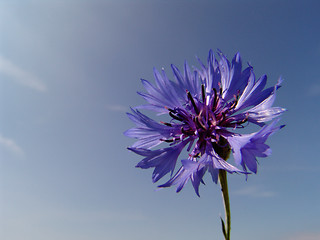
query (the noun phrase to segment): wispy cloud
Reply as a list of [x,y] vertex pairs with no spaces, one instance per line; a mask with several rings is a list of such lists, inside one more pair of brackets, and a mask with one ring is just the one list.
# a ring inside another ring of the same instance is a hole
[[24,155],[24,153],[22,149],[16,144],[14,140],[4,137],[0,134],[0,146],[4,147],[6,149],[11,152],[12,152],[17,155],[22,156]]
[[256,186],[249,186],[251,187],[247,187],[234,191],[233,193],[236,195],[248,196],[253,197],[261,197],[265,198],[268,197],[272,197],[276,195],[276,193],[271,191],[267,191],[260,188]]
[[142,213],[136,212],[106,212],[100,217],[103,219],[111,221],[124,221],[128,222],[128,221],[132,222],[137,221],[142,221],[147,220],[147,216],[143,215]]
[[[148,220],[148,216],[141,212],[133,211],[128,211],[105,209],[100,209],[99,211],[91,210],[79,210],[73,209],[73,210],[61,208],[54,208],[50,209],[45,209],[37,214],[40,221],[42,218],[46,218],[49,214],[53,218],[66,220],[67,219],[72,222],[92,223],[93,222],[114,222],[112,223],[119,222],[137,222],[144,221]],[[36,215],[33,216],[36,217]]]
[[320,84],[314,84],[310,86],[309,87],[307,91],[308,95],[312,97],[319,96],[320,96]]
[[110,111],[119,112],[124,112],[128,111],[127,107],[126,107],[122,105],[112,104],[108,104],[107,106],[106,104],[106,109]]
[[6,75],[16,82],[20,84],[31,88],[38,91],[43,92],[47,90],[47,88],[44,83],[41,82],[37,77],[30,73],[24,70],[17,66],[9,60],[2,56],[0,56],[0,73],[2,73]]
[[294,234],[284,238],[283,240],[319,240],[320,238],[320,233],[296,233]]

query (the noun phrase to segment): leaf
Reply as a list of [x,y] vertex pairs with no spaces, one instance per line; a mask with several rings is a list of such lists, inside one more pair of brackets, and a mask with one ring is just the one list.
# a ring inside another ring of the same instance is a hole
[[223,221],[222,217],[220,217],[222,226],[222,231],[225,238],[226,240],[227,238],[227,236],[225,226],[224,219]]

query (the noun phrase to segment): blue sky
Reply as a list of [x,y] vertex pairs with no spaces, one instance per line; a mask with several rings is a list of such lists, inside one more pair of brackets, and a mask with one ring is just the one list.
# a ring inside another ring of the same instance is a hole
[[320,79],[318,74],[320,59],[319,1],[256,1],[252,0],[200,1],[36,1],[1,0],[0,5],[0,231],[0,238],[6,240],[66,239],[71,240],[108,239],[112,240],[209,239],[222,239],[219,216],[224,214],[219,187],[207,179],[207,184],[200,189],[201,199],[196,196],[190,184],[177,195],[174,188],[157,191],[151,180],[151,171],[134,168],[140,158],[125,149],[134,141],[123,136],[124,131],[133,126],[124,113],[130,108],[144,102],[135,92],[141,90],[140,77],[153,81],[152,67],[165,68],[169,76],[171,62],[181,68],[185,60],[197,67],[196,56],[206,60],[209,49],[221,49],[230,59],[239,50],[244,62],[250,62],[257,76],[267,73],[270,87],[281,76],[285,80],[274,104],[288,109],[280,121],[287,126],[268,140],[274,152],[270,158],[259,160],[258,175],[250,176],[247,182],[243,176],[231,175],[229,179],[232,216],[232,239],[319,240],[320,188],[318,178],[320,167],[317,151],[320,147],[319,105],[320,95]]

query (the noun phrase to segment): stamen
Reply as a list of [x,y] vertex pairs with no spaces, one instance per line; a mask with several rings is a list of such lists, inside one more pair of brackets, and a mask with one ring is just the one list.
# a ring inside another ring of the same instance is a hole
[[160,123],[170,127],[172,127],[172,124],[166,122],[160,121]]
[[248,121],[248,114],[244,119],[236,123],[238,124],[242,124]]
[[169,114],[171,117],[179,121],[183,121],[183,119],[175,115],[170,111]]
[[204,130],[206,130],[206,128],[203,124],[199,119],[200,118],[196,117],[195,120],[198,126],[199,127],[203,129]]
[[190,135],[190,132],[186,131],[182,126],[181,129],[180,129],[182,133],[186,135]]
[[196,158],[200,157],[200,154],[202,153],[199,152],[195,154],[190,153],[192,154],[187,154],[190,155],[188,156],[192,158]]
[[210,125],[214,127],[215,127],[217,123],[215,117],[213,116],[211,116],[212,118],[208,120],[208,124],[210,127]]
[[170,143],[174,141],[174,139],[160,139],[160,141],[164,141],[165,142]]
[[222,118],[221,121],[224,121],[226,118],[226,114],[227,110],[225,111],[224,111],[220,114],[222,114]]
[[201,85],[202,95],[202,99],[203,103],[205,103],[205,99],[206,97],[205,92],[205,88],[204,84]]
[[176,141],[178,141],[181,137],[182,136],[183,139],[183,135],[182,135],[179,137],[174,137],[171,139],[160,139],[160,141],[164,141],[165,142],[173,144],[172,145],[176,143]]
[[215,111],[217,102],[218,100],[217,90],[214,88],[213,87],[214,95],[214,100],[212,108],[212,111]]
[[234,95],[234,99],[235,99],[233,103],[230,107],[230,109],[234,109],[236,106],[238,102],[239,95],[235,96],[237,95]]
[[238,128],[242,128],[244,127],[240,124],[246,123],[248,120],[248,114],[245,115],[247,116],[243,119],[237,122],[231,122],[229,125],[229,127]]
[[199,111],[197,107],[191,94],[188,90],[187,92],[187,95],[192,104],[195,111],[198,116],[199,112]]
[[170,112],[176,113],[175,112],[177,111],[175,110],[170,108],[166,106],[164,108]]

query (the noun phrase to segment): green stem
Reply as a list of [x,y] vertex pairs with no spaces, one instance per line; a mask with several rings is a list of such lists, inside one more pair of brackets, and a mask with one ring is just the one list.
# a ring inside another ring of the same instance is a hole
[[225,239],[226,240],[230,240],[231,222],[231,215],[229,198],[228,189],[227,176],[227,172],[224,170],[219,170],[219,180],[221,187],[222,194],[224,203],[225,213],[225,222],[221,219],[222,222],[223,232]]

